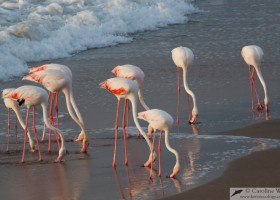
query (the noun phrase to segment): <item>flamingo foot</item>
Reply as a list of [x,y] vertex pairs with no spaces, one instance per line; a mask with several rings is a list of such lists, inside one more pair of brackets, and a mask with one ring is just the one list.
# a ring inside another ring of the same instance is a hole
[[176,125],[179,125],[179,119],[176,120]]

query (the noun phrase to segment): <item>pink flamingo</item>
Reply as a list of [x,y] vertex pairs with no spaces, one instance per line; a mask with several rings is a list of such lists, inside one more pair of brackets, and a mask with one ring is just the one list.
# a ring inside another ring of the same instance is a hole
[[[143,98],[142,91],[142,84],[144,80],[145,75],[143,71],[138,67],[133,65],[127,64],[119,66],[118,66],[113,69],[112,72],[116,77],[124,78],[136,81],[136,84],[137,82],[139,88],[138,93],[139,100],[141,104],[145,110],[149,110],[150,109],[146,104]],[[126,107],[124,107],[124,114],[123,119],[125,119]],[[125,122],[123,121],[122,125],[125,131]],[[140,135],[139,130],[138,132],[138,138]],[[126,105],[130,105],[128,104],[126,103]]]
[[[19,122],[23,129],[24,131],[25,129],[25,125],[21,115],[19,106],[17,102],[11,99],[6,97],[7,95],[15,90],[15,88],[7,88],[2,91],[2,97],[5,105],[8,110],[8,136],[7,151],[9,151],[9,146],[10,128],[10,109],[12,109],[15,113]],[[30,151],[33,152],[35,151],[35,146],[30,134],[30,133],[27,129],[27,133],[29,141]],[[16,131],[16,138],[17,136],[17,130]],[[17,141],[17,137],[16,139],[16,143],[18,144]],[[17,124],[16,127],[17,128]]]
[[59,155],[57,159],[55,160],[58,162],[62,161],[62,159],[66,151],[64,144],[64,140],[60,130],[54,127],[48,122],[47,115],[47,111],[48,93],[42,88],[36,86],[32,86],[28,85],[26,86],[22,86],[18,88],[4,96],[4,98],[8,98],[16,100],[21,104],[25,105],[27,107],[26,116],[25,130],[24,137],[24,144],[22,157],[21,162],[24,162],[24,159],[26,147],[26,137],[27,133],[28,121],[29,111],[32,106],[33,110],[33,129],[36,139],[39,156],[39,160],[42,160],[38,138],[36,129],[35,124],[35,107],[41,105],[43,113],[43,116],[44,122],[48,128],[59,134],[61,142],[61,147],[59,150]]
[[191,96],[193,101],[192,117],[191,120],[189,115],[189,123],[191,124],[195,124],[197,119],[198,113],[198,111],[196,103],[196,99],[195,95],[189,88],[187,81],[187,70],[189,66],[193,63],[194,57],[192,50],[186,47],[177,47],[172,50],[172,58],[174,62],[177,67],[178,75],[178,96],[177,115],[177,124],[179,124],[179,118],[180,94],[180,80],[179,67],[182,68],[183,72],[183,79],[184,87],[188,95],[189,94]]
[[268,107],[269,101],[269,99],[267,93],[267,89],[266,84],[263,78],[260,66],[264,55],[263,50],[258,46],[254,45],[250,45],[248,46],[244,46],[242,49],[241,54],[244,60],[248,65],[249,66],[250,80],[251,91],[252,101],[252,111],[254,111],[254,98],[253,91],[254,89],[257,99],[258,103],[257,108],[260,112],[263,108],[263,107],[260,102],[255,84],[254,79],[254,72],[255,70],[262,85],[264,90],[264,101],[265,107],[267,114],[269,111]]
[[[168,150],[175,155],[176,161],[172,172],[169,177],[174,178],[178,173],[180,168],[179,157],[178,152],[170,146],[169,141],[169,131],[170,131],[174,121],[170,114],[162,110],[156,109],[150,109],[152,110],[145,111],[138,113],[138,118],[142,119],[148,122],[149,123],[149,127],[153,129],[154,130],[154,134],[152,146],[152,151],[154,151],[154,141],[156,133],[156,129],[160,131],[160,136],[158,145],[159,163],[159,169],[158,176],[161,176],[161,155],[160,157],[161,149],[161,145],[162,131],[166,132],[165,133],[165,144]],[[150,177],[151,179],[152,177],[152,168],[151,166]]]
[[[118,111],[120,99],[127,99],[131,102],[132,106],[132,110],[134,122],[139,131],[146,141],[149,147],[150,151],[150,155],[148,161],[143,165],[146,166],[150,166],[156,157],[156,153],[152,151],[152,147],[151,143],[146,134],[142,129],[139,124],[137,117],[137,98],[138,88],[139,90],[137,83],[131,80],[123,78],[119,78],[117,77],[115,78],[107,79],[107,80],[101,83],[100,82],[100,87],[106,89],[117,97],[118,101],[116,116],[115,126],[117,126],[118,120]],[[115,133],[115,140],[114,153],[112,165],[114,168],[116,165],[116,154],[117,134],[117,130]],[[125,165],[128,165],[127,153],[126,142],[126,137],[124,134],[125,155]]]
[[[71,117],[77,124],[81,129],[81,133],[79,135],[77,140],[75,141],[82,141],[82,147],[81,152],[86,152],[89,144],[89,141],[86,134],[84,127],[84,123],[78,119],[75,115],[73,111],[72,106],[77,109],[72,90],[72,79],[69,75],[64,72],[59,70],[47,69],[48,70],[44,70],[32,73],[23,77],[23,80],[28,80],[42,84],[47,90],[53,93],[62,92],[64,93],[66,101],[67,108],[69,113]],[[77,112],[77,115],[81,117],[80,113],[78,114]]]

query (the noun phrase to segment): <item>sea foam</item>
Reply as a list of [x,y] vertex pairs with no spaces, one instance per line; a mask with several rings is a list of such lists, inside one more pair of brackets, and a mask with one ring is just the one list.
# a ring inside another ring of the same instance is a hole
[[139,31],[152,30],[172,24],[177,23],[182,23],[187,21],[187,14],[200,11],[192,5],[191,1],[183,0],[49,0],[45,1],[31,0],[0,0],[0,80],[4,81],[14,76],[17,76],[26,71],[28,67],[26,62],[39,61],[67,57],[74,53],[92,48],[96,48],[131,42],[133,38],[130,33],[134,33]]

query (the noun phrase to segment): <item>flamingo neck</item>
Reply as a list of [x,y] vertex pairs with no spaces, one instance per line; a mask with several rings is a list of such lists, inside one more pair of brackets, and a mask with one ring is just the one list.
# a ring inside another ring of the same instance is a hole
[[166,147],[170,152],[174,154],[176,158],[176,162],[175,167],[180,167],[179,160],[179,156],[177,151],[170,146],[169,139],[169,133],[166,129],[165,134],[165,143]]
[[71,94],[69,88],[66,88],[61,91],[64,93],[66,101],[67,109],[71,117],[82,130],[84,133],[84,127],[82,123],[77,118],[73,112],[72,105],[71,107],[71,102],[70,98]]
[[196,99],[195,94],[190,90],[187,82],[187,67],[183,67],[182,70],[183,68],[183,79],[184,87],[187,93],[192,97],[193,101],[193,107],[192,114],[196,114],[198,113],[193,113],[194,111],[197,112],[198,108],[197,110]]
[[[20,111],[18,107],[14,107],[12,108],[13,110],[16,114],[18,120],[20,124],[23,129],[24,130],[25,130],[25,126],[26,127],[24,122],[20,113]],[[29,141],[30,146],[34,146],[34,143],[30,134],[29,130],[27,130],[27,133]]]
[[61,134],[61,131],[57,128],[51,125],[48,120],[47,111],[47,105],[46,103],[42,103],[41,105],[43,112],[43,116],[44,122],[47,127],[53,131],[58,133],[60,135],[61,143],[61,151],[63,147],[64,149],[64,140]]
[[146,110],[150,110],[150,109],[146,104],[143,98],[141,87],[139,86],[138,94],[139,100],[141,104],[145,109]]
[[151,152],[152,152],[152,147],[151,143],[146,134],[141,127],[138,121],[137,116],[137,102],[135,96],[136,95],[132,95],[127,98],[130,100],[130,101],[132,105],[132,109],[133,117],[134,122],[137,128],[140,132],[142,136],[143,136],[147,143],[149,147]]
[[84,123],[81,113],[80,113],[78,108],[77,107],[74,97],[72,87],[70,87],[70,101],[78,118],[81,123],[83,126],[84,128]]
[[264,90],[264,94],[265,98],[264,99],[265,105],[268,105],[269,101],[269,99],[267,93],[267,89],[266,84],[263,78],[261,70],[259,65],[255,65],[257,66],[255,67],[257,75],[262,85]]

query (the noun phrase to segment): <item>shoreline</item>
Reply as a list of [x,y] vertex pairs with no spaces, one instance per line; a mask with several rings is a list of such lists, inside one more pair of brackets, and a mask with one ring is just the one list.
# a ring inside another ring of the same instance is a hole
[[[175,200],[185,199],[200,200],[206,197],[210,199],[226,199],[230,196],[230,187],[279,187],[280,173],[279,175],[280,161],[279,156],[280,152],[280,148],[274,148],[272,149],[255,152],[247,156],[242,157],[235,160],[231,161],[222,174],[214,180],[190,190],[185,192],[164,198],[161,199],[166,200]],[[254,138],[263,138],[280,139],[280,119],[268,120],[270,121],[261,122],[232,130],[216,133],[218,135],[244,136]]]

